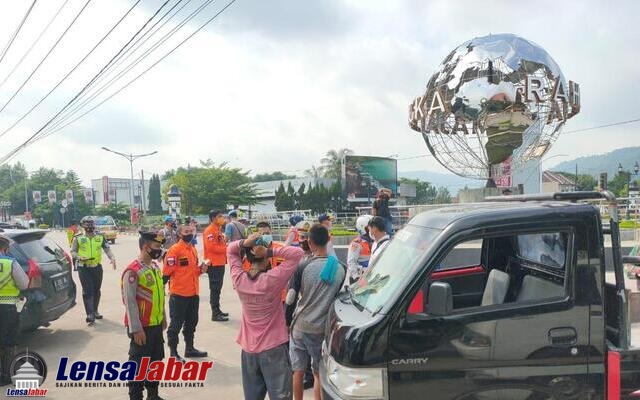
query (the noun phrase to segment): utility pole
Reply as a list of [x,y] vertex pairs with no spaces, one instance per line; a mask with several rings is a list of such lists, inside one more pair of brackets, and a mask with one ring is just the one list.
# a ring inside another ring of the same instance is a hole
[[575,186],[574,191],[578,191],[578,166],[576,162],[575,169]]
[[145,171],[141,170],[141,209],[143,217],[145,214],[145,208],[146,204],[145,199],[145,187],[144,172]]

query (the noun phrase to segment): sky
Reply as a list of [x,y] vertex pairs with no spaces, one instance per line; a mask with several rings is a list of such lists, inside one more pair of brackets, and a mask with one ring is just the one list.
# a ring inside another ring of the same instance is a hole
[[[636,104],[640,83],[638,44],[640,40],[640,1],[619,1],[614,8],[601,1],[558,2],[375,0],[362,1],[348,0],[237,0],[230,8],[136,82],[92,112],[62,130],[31,145],[12,160],[24,163],[29,171],[44,167],[76,171],[85,183],[102,176],[129,177],[129,163],[123,158],[100,149],[104,146],[125,153],[159,152],[134,162],[135,175],[157,173],[209,159],[257,173],[279,171],[301,175],[330,149],[350,148],[360,155],[397,156],[399,171],[424,170],[446,172],[432,157],[406,158],[429,153],[420,136],[407,126],[408,106],[413,99],[423,93],[428,79],[451,50],[468,39],[493,33],[513,33],[539,44],[554,58],[566,77],[581,84],[581,112],[564,126],[567,131],[640,117]],[[92,1],[24,88],[0,114],[0,132],[4,131],[48,92],[69,71],[135,2],[131,0]],[[0,139],[1,156],[35,132],[86,84],[166,0],[142,0],[102,45],[29,116]],[[545,166],[582,156],[640,144],[637,133],[640,124],[632,124],[577,134],[561,135],[546,157]],[[87,0],[68,0],[58,17],[12,76],[0,88],[0,106],[4,105],[49,49]],[[38,0],[0,66],[1,83],[65,0]],[[109,90],[107,96],[152,63],[226,4],[216,1]],[[0,18],[0,44],[3,48],[33,0],[5,1]],[[183,17],[203,1],[191,0],[178,15]],[[169,0],[164,11],[179,0]],[[163,32],[177,23],[170,21]]]

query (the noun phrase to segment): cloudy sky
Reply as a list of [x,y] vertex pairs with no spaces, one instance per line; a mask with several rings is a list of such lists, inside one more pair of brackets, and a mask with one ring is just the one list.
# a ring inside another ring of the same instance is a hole
[[[301,174],[329,149],[347,147],[365,155],[411,157],[428,152],[420,137],[406,126],[409,101],[422,93],[428,78],[451,49],[473,37],[505,32],[517,34],[543,46],[561,67],[566,77],[581,84],[582,110],[564,129],[571,130],[640,117],[637,102],[640,85],[638,45],[640,41],[640,2],[625,1],[612,8],[603,2],[422,1],[290,0],[238,0],[226,12],[133,85],[72,125],[30,146],[12,161],[22,161],[30,171],[41,166],[76,170],[84,181],[103,176],[128,177],[130,165],[123,159],[99,149],[103,146],[130,153],[158,151],[158,155],[135,162],[136,174],[141,168],[148,174],[209,159],[258,172],[278,170]],[[93,0],[29,82],[0,114],[0,133],[11,125],[48,92],[100,39],[135,1]],[[89,81],[165,0],[143,0],[105,42],[29,116],[0,139],[1,156],[33,134]],[[570,158],[640,144],[637,133],[640,123],[580,134],[561,136],[549,155],[567,154],[548,161],[550,165]],[[21,65],[0,88],[0,106],[4,105],[43,57],[87,0],[68,0],[61,13]],[[65,0],[39,0],[0,66],[1,83]],[[98,101],[122,86],[227,3],[215,2],[100,97]],[[4,46],[33,0],[5,1],[0,16],[0,46]],[[400,171],[422,170],[446,171],[430,157],[399,161]],[[193,0],[160,31],[164,33],[203,1]],[[163,10],[167,10],[179,0],[171,0]]]

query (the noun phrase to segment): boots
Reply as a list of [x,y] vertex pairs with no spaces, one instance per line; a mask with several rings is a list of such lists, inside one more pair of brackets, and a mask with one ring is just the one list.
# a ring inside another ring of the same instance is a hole
[[164,399],[160,397],[158,392],[158,388],[157,386],[155,387],[148,387],[146,388],[147,392],[147,400],[164,400]]
[[12,384],[10,368],[11,363],[15,355],[16,347],[2,347],[0,350],[0,386],[4,386]]
[[216,307],[212,307],[212,316],[211,320],[213,321],[220,322],[224,322],[229,320],[228,315],[228,313],[223,313],[220,309]]
[[184,363],[186,360],[178,354],[177,349],[177,345],[169,345],[170,351],[170,357],[173,357],[178,361],[182,363]]
[[185,349],[185,357],[192,358],[198,358],[207,357],[209,353],[196,349],[193,345],[193,337],[189,340],[185,339],[186,344]]

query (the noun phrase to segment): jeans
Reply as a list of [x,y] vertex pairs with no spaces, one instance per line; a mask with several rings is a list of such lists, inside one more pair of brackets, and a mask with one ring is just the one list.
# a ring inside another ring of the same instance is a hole
[[181,329],[187,346],[188,347],[193,346],[194,335],[198,321],[199,295],[186,297],[177,295],[171,295],[169,300],[170,322],[167,332],[168,344],[169,348],[176,348],[179,342],[178,337]]
[[220,313],[220,296],[224,278],[225,270],[225,265],[221,266],[212,266],[207,269],[208,279],[209,277],[210,297],[210,302],[213,315]]
[[389,217],[385,217],[383,218],[385,223],[385,229],[386,233],[390,236],[393,235],[393,219],[390,215]]
[[86,313],[88,315],[92,314],[97,312],[101,295],[101,288],[103,277],[103,271],[102,266],[100,264],[94,267],[88,267],[82,266],[78,268],[78,273],[82,288],[83,301]]
[[245,400],[263,400],[268,392],[271,400],[279,399],[288,400],[292,400],[292,373],[291,366],[289,361],[287,344],[285,343],[275,348],[258,353],[249,353],[242,351],[241,357],[242,377],[242,381]]

